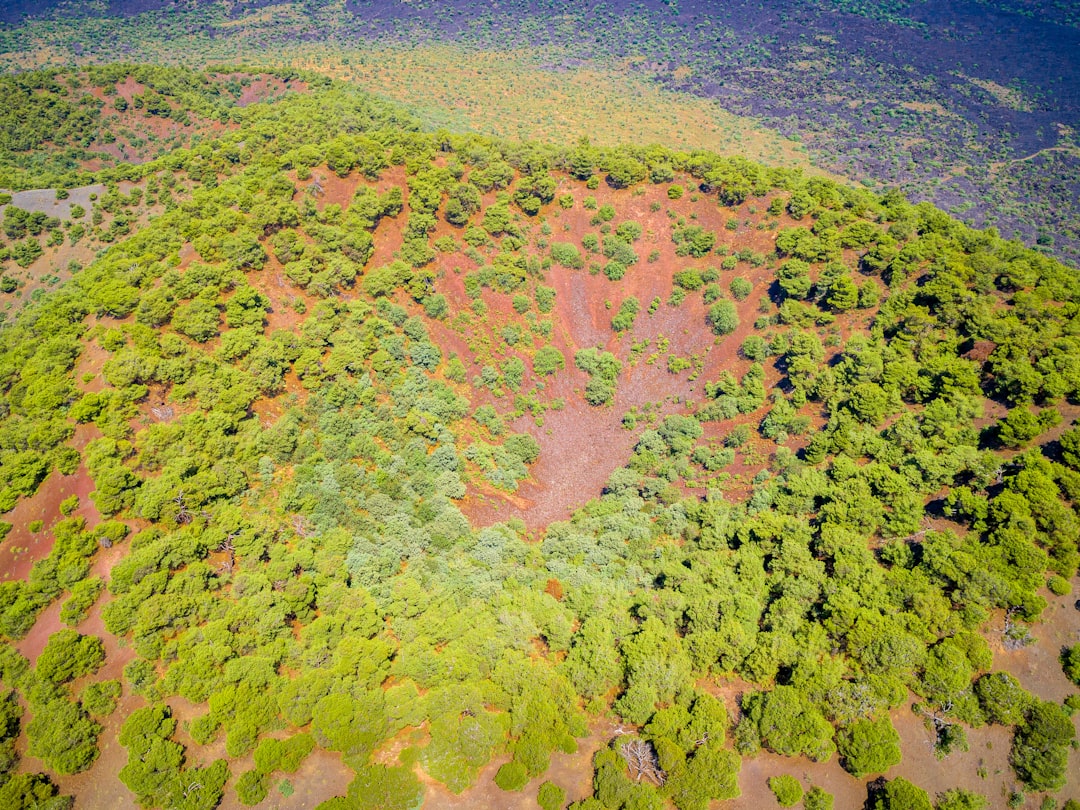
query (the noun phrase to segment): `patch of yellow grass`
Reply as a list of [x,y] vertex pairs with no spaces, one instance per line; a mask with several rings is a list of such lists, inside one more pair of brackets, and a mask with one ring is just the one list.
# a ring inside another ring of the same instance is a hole
[[[504,137],[570,143],[585,135],[597,145],[658,143],[681,149],[708,149],[725,155],[741,155],[768,165],[804,168],[808,173],[825,174],[813,168],[804,146],[760,125],[757,121],[729,113],[713,100],[665,90],[651,80],[650,69],[668,74],[670,68],[626,63],[558,68],[564,54],[548,50],[482,51],[454,45],[388,46],[360,43],[350,51],[333,44],[343,40],[341,3],[307,14],[296,4],[284,3],[252,12],[233,20],[212,7],[197,13],[203,22],[228,31],[228,36],[207,37],[190,16],[146,15],[126,20],[127,38],[134,46],[127,59],[198,67],[242,63],[254,67],[291,67],[308,69],[358,84],[371,92],[403,104],[432,126]],[[0,56],[0,68],[30,69],[47,65],[98,63],[114,59],[115,20],[61,20],[25,25]],[[314,25],[326,33],[322,44],[298,39]],[[687,77],[685,68],[675,68],[675,78]],[[84,50],[76,57],[73,48],[77,41]],[[572,26],[571,18],[555,22]]]
[[436,125],[459,131],[475,131],[502,137],[571,142],[584,135],[597,145],[662,143],[677,148],[706,148],[722,154],[740,154],[769,165],[800,166],[812,171],[805,147],[747,119],[725,111],[715,101],[664,90],[647,80],[594,66],[565,69],[552,68],[551,53],[475,51],[444,45],[415,48],[368,48],[349,53],[312,46],[285,50],[270,59],[353,82],[378,95],[397,100]]
[[1030,101],[1019,91],[1002,85],[993,81],[969,76],[962,73],[957,73],[960,77],[985,91],[995,99],[999,105],[1016,111],[1029,112],[1033,109]]

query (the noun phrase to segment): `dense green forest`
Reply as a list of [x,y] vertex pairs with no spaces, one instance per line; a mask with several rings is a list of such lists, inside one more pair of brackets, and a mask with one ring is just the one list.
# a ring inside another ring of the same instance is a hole
[[[352,88],[307,76],[304,91],[244,107],[220,101],[203,76],[97,69],[90,78],[106,92],[134,75],[148,116],[196,114],[231,126],[139,165],[63,169],[49,139],[92,137],[93,105],[62,104],[67,73],[5,78],[1,165],[23,185],[103,183],[87,232],[98,256],[56,289],[25,301],[0,332],[0,509],[16,512],[53,482],[90,478],[90,498],[67,497],[41,526],[2,525],[8,539],[46,532],[49,546],[23,577],[0,581],[0,807],[70,807],[65,778],[86,771],[120,781],[143,807],[215,808],[227,794],[246,805],[285,803],[307,758],[328,752],[352,772],[351,784],[320,808],[418,808],[434,781],[459,794],[495,759],[498,790],[536,789],[541,808],[699,810],[738,795],[746,762],[770,752],[797,761],[838,761],[874,808],[980,808],[1000,799],[957,788],[932,794],[904,777],[876,780],[905,757],[893,720],[912,711],[932,729],[939,759],[967,749],[968,734],[990,725],[1009,729],[1012,805],[1066,788],[1080,696],[1046,701],[994,664],[990,625],[1005,621],[1007,647],[1023,648],[1052,595],[1069,593],[1077,575],[1080,481],[1080,279],[1075,270],[989,231],[973,231],[931,206],[704,152],[507,142],[424,130],[405,113]],[[563,521],[479,520],[481,497],[507,504],[537,474],[560,411],[603,414],[617,412],[629,451]],[[66,228],[9,205],[3,217],[6,264],[62,246]],[[574,798],[546,774],[554,757],[575,752],[606,717],[619,725],[592,758],[592,796]],[[780,773],[767,784],[781,806],[833,807],[826,790]],[[117,775],[95,769],[102,735],[114,732],[127,757]],[[648,372],[684,395],[635,398],[634,380]],[[63,624],[27,656],[26,645],[54,605]],[[1080,684],[1080,644],[1061,653],[1063,673]],[[600,340],[573,340],[576,317],[600,324]],[[129,208],[146,215],[140,227],[113,228]],[[648,329],[663,318],[679,327],[660,339]],[[574,301],[587,286],[606,300]]]

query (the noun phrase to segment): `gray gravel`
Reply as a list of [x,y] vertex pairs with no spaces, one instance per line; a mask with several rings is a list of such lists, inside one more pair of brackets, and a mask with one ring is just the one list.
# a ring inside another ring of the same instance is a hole
[[[69,190],[69,198],[57,201],[55,189],[28,190],[11,193],[12,199],[11,205],[30,212],[43,212],[49,216],[66,220],[71,219],[71,209],[76,203],[85,209],[84,218],[89,216],[92,205],[89,195],[96,194],[100,197],[105,191],[105,186],[98,184]],[[7,206],[0,206],[1,211]]]

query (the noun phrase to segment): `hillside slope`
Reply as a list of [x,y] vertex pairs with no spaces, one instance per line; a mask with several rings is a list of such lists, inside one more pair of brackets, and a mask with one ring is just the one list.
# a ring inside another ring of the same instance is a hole
[[715,798],[767,807],[767,777],[794,774],[835,795],[839,806],[930,807],[927,791],[1080,798],[1073,740],[1076,663],[1057,654],[1080,630],[1065,596],[1076,583],[1080,464],[1079,278],[1062,264],[988,232],[975,232],[932,207],[734,158],[648,146],[601,149],[582,141],[568,148],[423,131],[401,111],[336,83],[244,108],[228,130],[148,162],[99,170],[84,177],[105,187],[94,208],[141,206],[142,224],[0,328],[0,509],[7,512],[0,589],[1,806],[119,807],[314,806],[325,808],[573,805],[580,810],[708,806]]
[[[183,3],[132,0],[107,4],[71,2],[0,35],[0,64],[15,70],[116,60],[118,42],[129,59],[200,67],[241,60],[254,65],[317,66],[400,98],[438,123],[451,122],[487,133],[569,140],[582,134],[635,143],[636,117],[614,115],[616,108],[644,106],[650,125],[668,118],[666,104],[680,111],[667,136],[696,148],[700,122],[721,113],[722,140],[742,136],[772,164],[777,156],[810,159],[816,167],[880,188],[899,187],[912,199],[928,200],[978,228],[990,225],[1075,265],[1080,255],[1080,151],[1075,135],[1080,125],[1080,17],[1076,2],[1013,0],[680,0],[572,4],[557,0],[414,0],[308,0],[304,2],[187,0]],[[665,107],[640,103],[661,96]]]

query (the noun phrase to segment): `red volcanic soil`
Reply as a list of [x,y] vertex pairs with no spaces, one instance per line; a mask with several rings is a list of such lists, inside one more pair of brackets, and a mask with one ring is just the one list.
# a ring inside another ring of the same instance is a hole
[[[678,256],[671,232],[679,222],[699,225],[717,234],[717,247],[729,253],[747,250],[764,257],[772,254],[776,229],[794,224],[789,218],[767,219],[764,210],[768,201],[756,200],[734,209],[718,206],[711,196],[690,193],[672,202],[662,185],[643,190],[586,189],[583,183],[562,178],[559,193],[573,192],[578,203],[567,211],[552,204],[536,219],[514,214],[531,245],[524,253],[544,257],[551,240],[580,244],[585,233],[601,234],[603,228],[590,222],[596,212],[580,205],[587,195],[616,209],[610,229],[629,219],[642,226],[643,234],[633,247],[641,259],[616,283],[601,273],[551,266],[538,281],[556,290],[555,311],[531,317],[553,322],[550,340],[531,335],[526,318],[512,310],[512,296],[486,288],[481,295],[487,312],[475,316],[464,286],[465,276],[479,267],[462,249],[435,258],[436,289],[449,299],[454,316],[443,322],[428,320],[428,329],[445,356],[459,356],[471,377],[513,355],[521,358],[527,367],[523,389],[547,407],[539,421],[530,416],[513,419],[514,397],[510,391],[497,398],[485,389],[468,391],[474,405],[492,404],[514,431],[530,433],[540,443],[541,455],[515,493],[506,493],[480,481],[471,486],[462,508],[478,526],[517,516],[533,529],[565,517],[600,492],[611,473],[625,463],[641,431],[672,413],[685,413],[703,397],[704,385],[726,370],[740,377],[752,365],[737,352],[762,312],[775,313],[768,291],[775,275],[772,261],[755,266],[742,260],[733,271],[721,271],[719,253],[697,259]],[[750,296],[736,304],[741,324],[733,334],[718,338],[711,330],[701,292],[690,292],[679,306],[668,305],[674,273],[688,268],[715,269],[725,295],[733,277],[741,277],[753,284]],[[391,187],[404,188],[408,205],[405,167],[390,167],[373,183],[353,173],[343,178],[321,166],[313,168],[312,179],[297,182],[296,202],[313,193],[316,207],[347,206],[358,187],[370,184],[380,193]],[[293,307],[300,300],[309,311],[318,301],[286,279],[278,262],[272,256],[261,271],[248,273],[248,281],[271,299],[266,330],[294,329],[303,318]],[[588,377],[573,366],[574,352],[591,345],[613,353],[625,364],[611,406],[589,407],[582,395]],[[733,498],[747,494],[752,476],[767,464],[775,446],[755,436],[729,469],[728,479],[720,484]],[[380,221],[369,269],[385,265],[399,256],[407,213]],[[533,353],[548,341],[563,352],[568,368],[541,382],[531,371]],[[305,394],[297,379],[288,378],[286,392],[253,407],[265,424],[284,411],[289,396]],[[637,297],[642,309],[632,330],[619,336],[611,328],[611,319],[627,296]],[[737,424],[757,424],[759,413],[705,426],[704,442],[718,442]],[[832,329],[838,340],[865,325],[869,312],[841,315]],[[671,373],[667,370],[668,355],[695,360],[698,369]],[[508,324],[522,328],[524,338],[512,348],[505,347],[500,334]],[[650,413],[632,432],[623,428],[622,416],[632,408]],[[460,245],[463,232],[440,219],[432,239],[450,236]],[[775,386],[781,375],[767,362],[765,388]],[[401,292],[396,301],[418,315],[421,308]],[[631,346],[648,340],[648,348],[631,362]],[[819,426],[823,416],[809,404],[803,410]],[[194,254],[187,245],[181,252],[181,269]],[[586,262],[604,264],[604,257],[585,253]],[[356,288],[340,293],[345,300],[359,295]],[[662,302],[653,314],[646,311],[654,298]],[[497,194],[490,191],[483,199],[490,206]],[[806,440],[794,437],[790,445],[797,448]],[[725,227],[732,218],[739,224],[733,231]],[[482,261],[488,261],[498,250],[492,247]]]
[[[1009,729],[999,726],[968,730],[970,750],[965,753],[955,753],[944,760],[938,760],[933,753],[931,736],[920,720],[906,706],[892,713],[893,723],[901,737],[902,762],[884,774],[889,780],[901,776],[927,790],[931,796],[953,787],[963,787],[980,793],[991,799],[991,807],[1005,807],[1000,788],[1013,785],[1013,774],[1008,762],[1011,734]],[[860,808],[867,799],[867,783],[877,776],[857,779],[844,771],[836,754],[828,762],[818,763],[803,757],[785,757],[768,752],[762,752],[753,757],[744,759],[739,777],[741,796],[723,805],[734,810],[757,810],[780,807],[767,783],[769,777],[785,774],[797,777],[806,791],[812,786],[817,786],[834,795],[836,808]],[[981,768],[987,771],[986,779],[978,775]]]
[[[747,249],[762,255],[772,254],[775,230],[763,227],[765,200],[733,209],[719,208],[711,198],[667,200],[665,186],[648,187],[644,193],[603,188],[588,192],[582,184],[563,179],[560,194],[572,189],[578,202],[570,211],[550,206],[542,217],[518,220],[533,244],[527,254],[546,256],[541,239],[579,244],[586,233],[601,233],[579,201],[588,194],[616,208],[612,228],[629,219],[642,225],[643,235],[633,246],[641,259],[616,283],[600,273],[551,266],[540,281],[556,290],[554,311],[534,316],[552,321],[551,340],[535,337],[512,307],[512,295],[484,289],[485,315],[473,314],[463,281],[478,265],[461,251],[437,256],[436,289],[448,297],[454,315],[444,321],[427,321],[434,342],[463,361],[469,377],[514,355],[526,362],[523,392],[534,392],[545,404],[564,403],[541,416],[512,419],[513,395],[470,389],[474,405],[492,404],[514,431],[531,433],[541,446],[540,456],[515,494],[504,493],[483,482],[472,484],[461,506],[476,526],[516,517],[534,530],[567,516],[601,491],[612,472],[625,464],[641,432],[671,413],[688,413],[704,396],[704,385],[727,370],[740,378],[752,364],[737,353],[759,315],[777,311],[767,298],[775,266],[742,262],[733,271],[721,271],[718,254],[699,259],[677,256],[671,234],[677,218],[713,231],[730,253]],[[996,808],[1016,782],[1008,764],[1009,730],[995,727],[967,731],[971,750],[937,761],[929,732],[908,705],[892,713],[905,759],[886,775],[906,777],[933,794],[958,785],[983,793]],[[554,754],[550,771],[518,793],[504,793],[493,784],[494,774],[507,758],[499,757],[484,768],[475,786],[456,796],[423,774],[427,808],[533,808],[540,783],[549,779],[564,788],[572,801],[591,795],[591,757],[619,731],[607,720],[597,722],[574,755]],[[25,578],[33,562],[49,553],[62,499],[78,493],[81,514],[91,527],[101,520],[88,497],[94,486],[82,465],[73,476],[50,475],[32,498],[23,499],[6,518],[14,527],[0,549],[0,579]],[[1015,652],[993,643],[995,667],[1012,672],[1031,693],[1058,702],[1074,691],[1056,660],[1061,647],[1080,642],[1080,616],[1074,598],[1049,596],[1044,621],[1031,629],[1036,643]],[[762,753],[743,762],[740,797],[724,806],[749,809],[777,807],[765,780],[783,772],[835,794],[837,808],[862,806],[867,783],[844,773],[836,757],[826,764]],[[81,806],[135,808],[134,800],[116,777],[127,756],[116,740],[121,721],[144,701],[127,692],[100,739],[101,757],[87,773],[57,780],[63,792],[77,794]],[[725,296],[733,277],[747,278],[754,290],[736,306],[741,324],[732,335],[715,336],[700,291],[689,293],[678,307],[669,305],[674,274],[687,268],[717,268]],[[352,775],[338,755],[316,751],[290,779],[296,790],[289,799],[272,787],[267,806],[305,808],[345,791]],[[262,271],[248,273],[248,281],[271,299],[267,331],[296,329],[303,318],[292,305],[299,299],[311,310],[318,300],[289,282],[272,256]],[[592,346],[614,353],[623,363],[612,405],[589,406],[582,396],[588,377],[572,365],[575,351]],[[106,592],[77,629],[104,639],[107,662],[93,680],[118,679],[135,652],[106,632],[100,613],[111,597]],[[722,485],[731,497],[746,494],[753,473],[767,466],[776,446],[756,436],[728,470],[733,477]],[[320,210],[333,203],[345,207],[363,180],[354,174],[342,179],[320,166],[314,172],[322,188],[315,201]],[[17,649],[33,662],[60,624],[61,598],[46,608]],[[395,260],[407,214],[380,222],[370,269]],[[290,372],[283,394],[256,402],[255,412],[267,425],[307,393]],[[90,342],[74,372],[83,390],[99,390],[106,352]],[[548,341],[564,353],[568,368],[541,381],[531,372],[533,353]],[[865,330],[870,311],[842,314],[829,331],[838,346],[852,332]],[[619,336],[610,326],[621,302],[632,295],[642,304],[633,329]],[[754,686],[736,681],[701,686],[724,700],[731,717],[737,717],[737,696]],[[720,440],[737,424],[757,425],[761,412],[705,425],[704,442]],[[127,548],[122,544],[95,554],[92,574],[106,579]],[[170,698],[181,727],[176,739],[190,746],[185,725],[206,709]],[[232,785],[251,764],[251,755],[234,762],[223,807],[239,808]],[[393,167],[372,185],[379,191],[405,184],[404,167]],[[699,371],[668,372],[667,356],[696,359]],[[196,752],[202,764],[224,755],[224,737]],[[97,433],[93,425],[78,426],[72,445],[82,448]],[[521,341],[508,348],[500,336],[508,324],[523,327]],[[632,431],[623,428],[623,414],[632,409],[648,413]],[[435,235],[461,240],[461,231],[440,220]],[[767,391],[779,382],[780,375],[771,361],[765,363]],[[149,406],[167,400],[167,392],[155,388],[142,416],[152,418]],[[818,428],[824,418],[813,404],[803,410]],[[1076,410],[1044,439],[1056,438],[1080,411]],[[38,771],[43,763],[26,756],[19,768]],[[181,251],[181,270],[195,257],[188,244]],[[397,301],[415,314],[421,308],[401,293]],[[1080,752],[1071,752],[1070,767],[1080,771]],[[1077,784],[1058,797],[1080,799]],[[43,520],[41,532],[29,533],[29,522]],[[309,181],[298,184],[297,200],[308,192]],[[733,216],[740,224],[734,232],[724,226]],[[632,353],[631,346],[649,341],[644,352]],[[647,310],[655,297],[662,302],[652,315]],[[345,299],[359,295],[355,288],[342,294]],[[781,217],[778,228],[794,224]],[[586,254],[586,262],[606,260]],[[1033,795],[1025,807],[1038,806]]]
[[[275,772],[271,778],[271,787],[264,805],[281,810],[298,810],[315,807],[323,801],[345,794],[355,774],[344,763],[340,754],[317,748],[304,760],[295,774]],[[222,801],[218,806],[222,810],[239,810],[246,806],[239,802],[235,789],[236,782],[242,773],[254,769],[253,751],[240,758],[229,757],[226,751],[226,736],[222,731],[209,745],[201,746],[194,743],[188,731],[190,723],[208,711],[205,705],[192,703],[179,696],[171,696],[166,700],[177,723],[177,730],[172,739],[185,747],[186,755],[185,767],[206,767],[218,759],[228,759],[231,773]],[[295,790],[288,798],[281,794],[279,787],[286,778]],[[289,735],[285,732],[270,732],[264,736],[282,739]]]
[[[316,748],[304,761],[294,774],[275,773],[271,779],[272,786],[263,805],[276,810],[309,810],[332,798],[345,795],[355,773],[343,763],[341,755]],[[233,771],[219,810],[241,810],[247,806],[240,803],[234,789],[236,780],[244,770],[249,770],[253,765],[253,756],[244,760],[248,767],[241,768],[235,764],[231,766]],[[287,798],[281,793],[280,786],[287,779],[293,788],[293,793]]]
[[[540,457],[513,498],[473,488],[462,509],[480,526],[516,516],[533,529],[569,516],[577,507],[600,493],[610,474],[625,463],[643,427],[630,432],[622,427],[622,416],[632,408],[652,407],[657,416],[689,412],[687,403],[703,400],[705,382],[715,380],[723,370],[741,377],[752,364],[737,353],[740,344],[754,329],[761,302],[775,276],[771,264],[754,267],[743,261],[734,270],[722,272],[717,254],[698,259],[678,256],[671,235],[677,217],[711,230],[731,253],[747,249],[763,255],[772,254],[776,231],[756,227],[765,220],[762,201],[734,209],[719,207],[711,197],[688,195],[677,201],[667,200],[665,186],[649,187],[644,194],[607,188],[587,191],[582,184],[563,179],[559,194],[572,189],[577,200],[592,194],[599,205],[612,204],[617,212],[611,228],[628,219],[639,223],[645,232],[633,246],[641,259],[616,283],[602,274],[551,265],[543,282],[556,290],[552,343],[564,353],[569,368],[544,382],[544,400],[564,399],[564,409],[547,411],[539,427],[530,416],[515,420],[511,429],[533,435],[541,445]],[[753,284],[751,295],[736,304],[741,324],[733,334],[717,338],[707,321],[707,307],[700,292],[690,292],[678,307],[669,306],[673,274],[686,269],[717,269],[725,296],[731,280],[739,275]],[[581,396],[588,377],[573,367],[574,352],[592,345],[613,353],[624,363],[613,405],[590,407]],[[595,212],[579,206],[569,210],[548,209],[549,240],[579,244],[586,233],[600,234],[600,227],[589,223]],[[469,332],[487,334],[493,347],[504,324],[522,322],[510,307],[512,296],[485,289],[482,297],[488,309],[483,319],[475,318]],[[459,311],[469,307],[461,271],[470,269],[473,262],[458,253],[442,260],[444,272],[436,284]],[[611,329],[611,320],[624,299],[635,296],[642,307],[632,330],[620,336]],[[760,461],[730,468],[736,477],[728,485],[733,492],[745,492],[749,478],[767,463],[771,445],[758,441]],[[699,357],[703,370],[693,382],[690,370],[672,374],[666,368],[669,353],[682,358]],[[705,439],[721,439],[737,423],[757,424],[761,413],[706,426]],[[833,328],[842,337],[867,317],[866,312],[840,316]],[[487,361],[454,345],[472,376]],[[543,342],[526,340],[511,352],[525,359]],[[634,365],[630,366],[632,344],[648,339],[651,343]],[[512,412],[512,397],[490,400],[501,414]],[[767,390],[781,378],[770,362],[765,365]],[[725,223],[734,216],[740,224],[737,231],[726,230]],[[438,235],[461,233],[441,222]],[[654,315],[646,311],[654,297],[662,301]],[[587,262],[607,263],[602,256],[585,254]],[[805,410],[820,424],[821,417],[811,405]],[[668,347],[647,363],[664,339]],[[536,380],[529,372],[524,391]],[[450,330],[437,330],[440,342]],[[480,392],[475,404],[489,400]],[[794,224],[784,217],[778,227]],[[659,200],[661,210],[650,209]]]
[[[188,145],[192,136],[197,134],[210,137],[238,128],[235,123],[202,118],[196,113],[187,111],[188,123],[182,124],[170,118],[148,114],[134,105],[133,98],[146,92],[148,88],[130,76],[116,84],[116,94],[107,96],[100,87],[90,87],[86,92],[104,103],[102,110],[102,130],[116,136],[115,141],[93,141],[88,147],[89,151],[107,155],[119,162],[141,163],[151,160],[164,150],[167,141],[182,146]],[[235,103],[237,107],[243,107],[281,95],[286,92],[307,92],[306,82],[296,81],[287,83],[272,75],[211,74],[211,79],[223,83],[231,79],[247,79],[249,83],[241,89]],[[103,168],[101,160],[93,159],[84,163],[84,168],[92,170]],[[116,110],[114,101],[122,97],[129,105],[123,112]],[[174,109],[180,105],[174,100],[168,99]]]
[[[892,713],[893,723],[901,738],[902,762],[887,772],[887,778],[903,777],[925,789],[932,797],[952,787],[962,787],[988,797],[991,808],[1004,808],[1008,794],[1019,787],[1009,762],[1012,729],[992,725],[977,729],[965,728],[969,745],[968,752],[956,752],[941,761],[933,753],[933,735],[912,711],[910,702]],[[1044,591],[1048,604],[1041,621],[1030,629],[1035,643],[1010,652],[1002,645],[1003,616],[996,617],[987,630],[994,658],[993,670],[1005,670],[1017,678],[1025,689],[1042,699],[1059,703],[1077,690],[1064,675],[1057,657],[1064,646],[1080,643],[1080,610],[1076,609],[1077,578],[1071,594],[1059,597]],[[835,756],[828,763],[814,763],[802,757],[790,758],[764,752],[744,761],[739,780],[742,796],[723,806],[745,810],[779,807],[767,785],[768,777],[787,773],[801,780],[805,789],[816,784],[834,795],[837,809],[861,807],[867,796],[866,779],[858,780],[846,773]],[[731,717],[736,717],[736,693],[754,690],[753,685],[736,683],[729,688],[716,687],[706,682],[699,685],[725,700]],[[1070,784],[1054,796],[1059,803],[1072,799],[1080,801],[1080,784]],[[1068,773],[1080,773],[1080,751],[1070,751]],[[1041,794],[1028,794],[1022,807],[1031,810],[1040,806]],[[1074,723],[1080,726],[1080,717],[1074,717]]]
[[[146,703],[143,698],[125,691],[112,715],[103,722],[104,729],[98,741],[100,755],[91,768],[83,773],[56,778],[62,793],[77,795],[80,806],[136,809],[138,805],[133,796],[119,780],[118,773],[127,761],[127,752],[116,740],[125,717]],[[78,694],[90,681],[123,680],[123,667],[135,658],[135,652],[106,631],[101,613],[104,606],[112,597],[106,591],[91,609],[86,619],[75,628],[84,635],[94,635],[103,640],[105,651],[105,662],[97,673],[72,684],[73,694]],[[16,649],[33,664],[53,633],[65,627],[60,620],[60,613],[66,594],[51,604],[42,612],[26,637],[16,644]],[[108,549],[99,549],[93,559],[90,575],[108,580],[111,570],[127,553],[126,543],[120,543]],[[89,499],[80,491],[80,507],[74,514],[85,518],[89,528],[95,526],[102,518]],[[19,772],[39,772],[45,769],[44,762],[24,754],[19,766]],[[62,478],[78,480],[87,493],[93,488],[85,468],[81,466],[76,475]],[[32,498],[20,503],[35,504],[45,488],[45,484]],[[80,432],[87,433],[90,426],[80,426]],[[51,542],[49,548],[42,548],[42,557],[51,549]],[[82,438],[76,434],[76,445]]]
[[[124,720],[133,712],[147,704],[145,699],[131,692],[129,687],[124,683],[124,691],[114,713],[102,723],[104,729],[98,740],[100,755],[91,768],[83,773],[55,778],[63,793],[77,796],[77,806],[92,808],[120,808],[134,810],[139,806],[133,795],[118,778],[119,771],[127,762],[127,751],[118,743],[118,736]],[[106,631],[101,615],[102,609],[113,597],[106,591],[92,608],[89,615],[76,629],[84,635],[95,635],[104,641],[106,656],[104,665],[94,676],[77,683],[75,693],[90,681],[123,680],[123,668],[137,656],[133,648],[121,645],[116,637]],[[92,575],[107,578],[112,567],[127,554],[126,542],[105,550],[99,550],[92,569]],[[41,625],[48,615],[55,611],[58,616],[60,600],[45,611],[27,640],[45,629]],[[31,758],[23,759],[22,770],[41,770],[43,763]]]
[[243,87],[236,103],[238,107],[245,107],[251,104],[261,102],[289,91],[302,93],[307,91],[308,87],[306,82],[299,80],[294,80],[286,82],[275,76],[263,74],[252,76],[248,74],[237,74],[210,74],[213,79],[220,80],[235,79],[239,80],[248,79],[249,83]]
[[[32,497],[21,499],[13,510],[2,517],[13,526],[0,548],[0,580],[26,579],[34,562],[47,556],[51,550],[53,541],[50,529],[62,516],[59,511],[59,506],[62,501],[74,494],[80,497],[80,508],[75,514],[89,518],[89,511],[93,507],[88,497],[94,486],[84,468],[80,468],[74,475],[64,476],[54,472],[45,479]],[[29,529],[29,523],[36,520],[44,520],[44,526],[40,531],[32,533]]]

